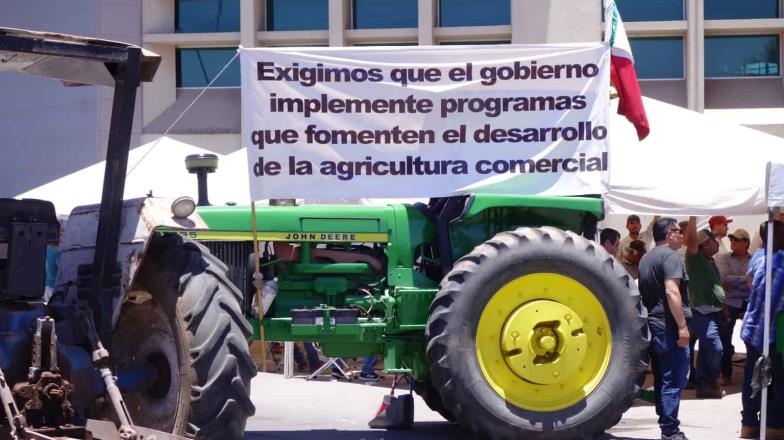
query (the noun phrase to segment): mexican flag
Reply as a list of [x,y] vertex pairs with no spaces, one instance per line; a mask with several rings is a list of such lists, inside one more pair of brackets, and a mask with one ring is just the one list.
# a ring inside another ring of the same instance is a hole
[[643,140],[650,132],[650,128],[643,104],[637,76],[634,67],[634,61],[629,41],[614,0],[605,0],[604,15],[605,19],[605,41],[611,45],[611,82],[619,96],[618,113],[624,116],[635,126],[639,140]]

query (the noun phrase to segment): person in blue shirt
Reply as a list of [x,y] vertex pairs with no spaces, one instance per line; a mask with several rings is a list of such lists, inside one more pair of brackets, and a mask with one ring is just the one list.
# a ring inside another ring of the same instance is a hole
[[[766,282],[766,256],[763,250],[756,253],[749,266],[749,274],[752,278],[751,294],[741,330],[741,338],[746,346],[747,353],[742,392],[742,417],[741,438],[758,438],[760,434],[760,423],[761,397],[758,393],[753,399],[751,381],[755,364],[762,355],[764,344],[764,313]],[[771,316],[769,355],[772,362],[772,382],[768,389],[767,425],[766,438],[774,440],[784,440],[784,368],[781,354],[776,350],[775,339],[784,335],[776,335],[775,316],[784,311],[784,223],[776,221],[774,225],[772,248],[773,252],[772,265]],[[763,239],[767,237],[767,221],[760,226],[760,232]]]
[[47,303],[52,296],[56,281],[56,278],[59,266],[59,238],[61,238],[63,233],[63,223],[59,222],[59,234],[58,241],[47,245],[46,252],[45,281],[44,302]]

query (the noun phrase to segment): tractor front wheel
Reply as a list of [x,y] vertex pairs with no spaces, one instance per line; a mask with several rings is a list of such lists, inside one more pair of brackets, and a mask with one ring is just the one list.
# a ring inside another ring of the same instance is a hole
[[526,438],[539,439],[594,438],[619,421],[624,411],[630,407],[647,364],[647,317],[636,286],[620,264],[601,247],[575,234],[552,228],[520,228],[514,231],[500,233],[459,260],[442,282],[438,293],[431,306],[426,332],[428,361],[432,380],[445,406],[463,426],[481,438],[504,439]]
[[138,425],[199,439],[242,439],[247,418],[255,412],[249,396],[251,378],[257,373],[250,355],[248,342],[252,332],[241,311],[241,294],[226,277],[226,267],[202,246],[173,235],[155,237],[150,246],[113,332],[112,357],[115,361],[116,375],[134,380],[133,391],[125,392],[124,397],[133,421]]

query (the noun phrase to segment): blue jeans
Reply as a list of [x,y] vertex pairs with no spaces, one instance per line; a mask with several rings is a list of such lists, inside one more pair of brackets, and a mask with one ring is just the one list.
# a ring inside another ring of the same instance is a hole
[[649,325],[651,336],[650,353],[654,382],[656,412],[659,417],[658,422],[663,435],[673,435],[679,431],[679,423],[678,414],[681,396],[681,391],[687,382],[689,373],[689,350],[687,346],[682,348],[677,345],[678,337],[677,330],[663,328],[656,325]]
[[[768,389],[767,426],[771,428],[784,428],[784,369],[782,355],[776,351],[775,345],[771,345],[769,355],[772,361],[772,381]],[[761,407],[761,392],[753,400],[751,396],[752,390],[750,384],[755,363],[762,355],[761,351],[747,343],[746,347],[747,353],[742,390],[742,426],[759,427],[760,423],[759,415]]]
[[732,338],[736,322],[743,314],[743,309],[726,305],[730,315],[730,321],[722,320],[720,328],[720,337],[723,349],[721,363],[721,374],[725,377],[732,377],[732,368],[733,370],[732,360],[735,350],[732,344]]
[[[317,350],[312,342],[303,342],[304,347],[307,355],[307,359],[308,365],[312,368],[320,363]],[[295,342],[294,349],[294,353],[293,353],[295,362],[298,366],[302,366],[305,364],[305,360],[301,351]]]
[[377,358],[377,356],[367,356],[369,357],[365,357],[362,368],[361,373],[364,375],[372,375],[374,372],[374,368]]
[[695,382],[697,390],[705,390],[714,388],[717,384],[721,368],[722,353],[723,351],[719,330],[723,318],[721,312],[716,312],[705,315],[693,309],[693,314],[690,331],[696,335],[699,342],[699,352],[697,358],[697,375]]
[[687,326],[690,330],[689,353],[691,354],[690,359],[690,371],[688,381],[691,385],[692,388],[694,388],[694,383],[696,379],[697,375],[695,363],[695,356],[694,356],[697,339],[695,335],[691,330],[692,327],[691,318],[686,318]]

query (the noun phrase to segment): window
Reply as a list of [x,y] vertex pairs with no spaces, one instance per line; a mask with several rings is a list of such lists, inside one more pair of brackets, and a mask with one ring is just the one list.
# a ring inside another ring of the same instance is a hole
[[440,42],[439,45],[492,45],[511,44],[511,40],[498,40],[496,41],[450,41]]
[[353,29],[360,29],[389,28],[417,28],[418,4],[417,0],[399,0],[395,1],[381,0],[353,0]]
[[779,35],[760,35],[758,36],[733,36],[705,37],[705,77],[737,77],[776,76],[780,75]]
[[661,21],[684,20],[684,9],[683,0],[615,0],[622,20],[627,22],[636,21]]
[[267,0],[267,29],[271,31],[306,30],[324,30],[328,29],[328,0]]
[[766,18],[778,18],[779,15],[778,0],[705,0],[704,8],[705,12],[705,19],[743,19]]
[[[177,72],[177,87],[206,87],[209,83],[236,53],[236,48],[184,48],[176,50]],[[232,62],[232,63],[214,83],[212,87],[240,87],[240,76],[239,57]]]
[[510,0],[486,0],[482,1],[470,0],[439,0],[439,22],[441,27],[458,26],[476,26],[499,25],[507,25],[511,24],[511,7]]
[[635,61],[635,69],[639,79],[684,79],[684,51],[683,38],[679,37],[656,38],[631,38],[630,43]]
[[356,43],[351,46],[358,47],[367,47],[390,46],[416,46],[419,44],[415,42],[391,42],[387,43]]
[[240,28],[240,0],[177,0],[175,10],[176,31],[183,33],[214,32],[238,32]]

